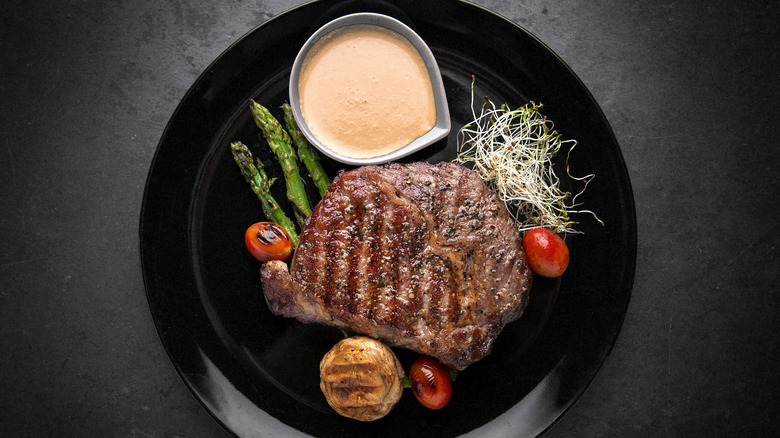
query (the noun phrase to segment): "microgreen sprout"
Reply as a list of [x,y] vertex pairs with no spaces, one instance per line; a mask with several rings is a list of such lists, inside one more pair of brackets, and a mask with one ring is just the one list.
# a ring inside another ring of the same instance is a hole
[[[569,172],[568,159],[571,152],[577,144],[576,140],[562,140],[553,123],[540,113],[541,103],[530,102],[522,107],[512,110],[505,104],[498,107],[487,98],[478,115],[474,108],[474,82],[472,81],[471,107],[474,120],[463,127],[458,134],[458,154],[454,162],[462,164],[473,163],[473,169],[509,208],[521,232],[539,226],[546,227],[557,233],[580,233],[573,227],[577,224],[569,215],[576,213],[588,213],[593,215],[599,223],[603,223],[592,211],[576,209],[581,205],[576,201],[594,176],[574,177]],[[568,148],[566,174],[574,180],[582,182],[584,186],[580,192],[574,195],[561,189],[560,180],[554,171],[552,159],[563,148]]]

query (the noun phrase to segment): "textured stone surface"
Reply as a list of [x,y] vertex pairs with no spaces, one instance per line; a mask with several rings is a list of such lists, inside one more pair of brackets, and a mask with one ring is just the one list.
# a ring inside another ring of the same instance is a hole
[[[635,193],[639,236],[637,271],[631,304],[618,342],[592,386],[546,436],[778,436],[780,432],[780,337],[780,290],[777,222],[780,73],[779,3],[743,2],[501,1],[482,0],[478,3],[527,28],[553,49],[573,68],[601,105],[621,145]],[[138,215],[147,171],[165,124],[189,86],[216,56],[253,27],[301,2],[264,1],[240,2],[73,1],[4,2],[0,8],[0,127],[0,238],[0,424],[6,436],[228,436],[183,386],[156,336],[144,293],[138,250]]]

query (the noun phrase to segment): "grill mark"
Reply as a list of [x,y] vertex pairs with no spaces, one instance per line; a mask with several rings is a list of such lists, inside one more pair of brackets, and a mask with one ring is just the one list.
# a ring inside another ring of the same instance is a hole
[[[345,235],[345,227],[351,217],[351,213],[345,211],[342,219],[343,223],[333,231],[324,239],[330,243],[328,254],[329,264],[334,266],[330,275],[324,279],[331,292],[327,296],[329,305],[339,314],[345,313],[349,305],[350,297],[346,295],[345,286],[345,273],[348,273],[346,264]],[[323,231],[327,233],[328,229]]]
[[[458,267],[451,266],[449,272],[452,282],[452,294],[448,307],[448,318],[457,326],[461,312],[461,301],[468,292],[464,287],[463,279],[458,273],[466,270],[465,259],[461,246],[457,245],[454,248],[455,254],[455,258],[458,262]],[[464,199],[462,186],[457,185],[456,181],[453,181],[451,189],[449,193],[450,203],[450,219],[457,230],[458,235],[454,237],[459,241],[463,241],[463,237],[460,233],[464,233],[463,224],[459,219],[459,211]]]
[[330,280],[333,278],[333,270],[334,264],[327,261],[334,259],[331,251],[333,244],[331,241],[331,236],[327,236],[321,245],[317,246],[321,249],[318,253],[318,258],[326,261],[325,265],[325,269],[323,269],[320,276],[317,280],[316,284],[320,285],[319,300],[327,304],[331,304],[330,297],[332,297],[335,286],[333,281]]
[[[473,280],[477,273],[475,271],[477,265],[473,259],[474,249],[467,244],[460,254],[462,262],[462,271],[457,279],[460,291],[458,303],[459,307],[456,326],[462,327],[474,323],[472,311],[478,291],[473,284]],[[480,225],[480,201],[474,199],[464,190],[462,186],[458,186],[458,200],[459,207],[458,220],[462,225],[463,232],[474,238],[474,234]]]
[[452,266],[453,261],[450,257],[450,249],[444,247],[448,246],[452,238],[457,234],[452,220],[451,207],[452,200],[450,195],[453,188],[446,177],[437,169],[432,169],[432,175],[435,182],[431,188],[431,194],[436,212],[436,221],[433,225],[435,230],[433,235],[438,237],[436,252],[440,257],[435,269],[437,279],[430,310],[439,330],[444,325],[452,296],[456,291],[451,287],[447,287],[446,279]]
[[431,329],[428,323],[428,316],[430,311],[432,298],[431,287],[432,284],[431,279],[432,273],[430,264],[431,262],[430,257],[425,257],[421,262],[421,279],[416,288],[419,292],[421,299],[419,312],[420,316],[417,326],[420,333],[430,333]]
[[414,289],[411,277],[412,273],[412,268],[411,263],[414,257],[414,252],[415,242],[408,231],[408,216],[404,215],[394,222],[394,231],[396,236],[401,236],[396,238],[399,243],[397,250],[394,253],[394,261],[397,267],[396,284],[398,285],[400,300],[399,305],[402,306],[405,317],[399,323],[402,330],[408,337],[413,331],[414,324],[412,318],[418,308],[419,298]]
[[308,242],[304,241],[299,244],[298,249],[300,250],[293,254],[292,262],[291,265],[292,267],[291,271],[295,276],[294,280],[298,281],[302,280],[306,283],[317,284],[312,282],[319,280],[319,276],[313,275],[305,268],[304,263],[310,261],[310,260],[305,257],[297,257],[298,254],[314,251],[320,251],[319,247]]
[[384,310],[381,303],[382,296],[379,275],[382,259],[382,237],[377,233],[382,221],[378,220],[381,213],[377,211],[372,211],[366,227],[371,237],[368,247],[370,256],[366,273],[368,286],[367,288],[372,297],[370,302],[371,308],[371,312],[375,320],[381,320]]
[[[475,248],[472,246],[468,246],[464,255],[463,253],[464,269],[462,274],[463,286],[464,290],[462,295],[461,312],[465,316],[465,320],[461,321],[463,325],[473,324],[476,320],[477,315],[475,315],[481,289],[475,283],[475,278],[479,278],[480,274],[476,271],[481,267],[480,260],[475,260]],[[469,223],[469,233],[476,233],[476,238],[482,238],[481,234],[477,230],[481,227],[482,223],[479,217],[480,213],[475,218],[473,213],[469,213],[469,217],[473,219]],[[469,211],[471,212],[481,212],[483,204],[481,198],[473,199],[469,196]]]
[[359,315],[367,319],[371,319],[374,315],[373,304],[375,297],[375,290],[371,285],[369,277],[371,272],[368,269],[372,256],[371,247],[373,240],[372,233],[366,232],[373,217],[373,212],[369,211],[368,214],[363,214],[359,223],[359,235],[357,243],[359,249],[357,263],[354,270],[355,274],[359,276],[358,288],[363,297],[363,303],[359,310]]
[[435,170],[429,173],[430,178],[423,185],[421,192],[425,201],[424,213],[429,234],[431,239],[426,250],[430,254],[427,260],[426,279],[425,283],[429,286],[425,292],[426,296],[424,313],[427,324],[427,330],[439,331],[442,326],[440,315],[442,307],[446,305],[447,291],[442,287],[443,275],[443,259],[439,256],[442,252],[441,246],[444,242],[442,230],[446,230],[448,226],[441,194],[441,177]]
[[[384,208],[381,214],[375,219],[375,230],[380,242],[378,255],[379,257],[379,269],[377,273],[379,277],[379,284],[377,304],[380,306],[381,318],[387,325],[393,325],[396,320],[396,305],[394,301],[394,296],[396,292],[395,287],[392,283],[392,279],[394,268],[392,264],[391,246],[392,240],[388,231],[388,219],[392,217],[394,213],[392,209]],[[386,202],[385,207],[389,206]]]
[[[311,240],[317,249],[309,258],[309,260],[317,260],[304,268],[314,271],[308,274],[316,277],[317,288],[315,292],[318,301],[327,307],[333,306],[337,288],[336,279],[338,275],[338,269],[335,263],[338,244],[337,235],[328,232],[332,229],[338,229],[342,227],[343,216],[339,213],[340,208],[344,203],[344,196],[338,196],[327,199],[328,203],[322,206],[329,212],[324,216],[328,219],[312,230],[313,236]],[[319,264],[324,264],[323,269],[312,269]]]
[[[362,309],[364,302],[363,290],[360,286],[360,276],[361,272],[358,267],[359,263],[360,251],[357,249],[360,242],[361,226],[364,219],[367,216],[366,209],[370,210],[369,205],[365,208],[357,208],[351,209],[351,214],[346,223],[347,225],[345,238],[347,245],[345,249],[344,264],[345,273],[347,277],[347,282],[344,293],[348,294],[349,302],[349,312],[354,315],[358,315],[362,313]],[[363,191],[355,191],[356,195],[363,195]]]
[[406,231],[403,236],[405,241],[410,243],[408,248],[409,252],[406,265],[407,273],[407,277],[406,290],[409,291],[407,297],[411,306],[410,313],[413,317],[409,324],[408,329],[411,335],[418,336],[423,333],[425,328],[423,322],[425,315],[427,290],[422,286],[427,283],[425,280],[427,270],[425,266],[425,260],[423,253],[427,241],[429,237],[426,233],[427,229],[424,224],[410,223]]
[[359,388],[365,393],[379,393],[383,389],[382,380],[376,365],[375,364],[358,362],[356,363],[340,363],[332,364],[325,369],[323,374],[327,377],[328,381],[335,385],[337,389],[342,387],[355,389]]
[[[459,315],[460,307],[460,300],[463,293],[461,279],[456,273],[463,269],[463,260],[460,246],[456,244],[450,251],[451,257],[451,263],[448,267],[448,277],[450,281],[450,292],[445,313],[446,318],[448,322],[456,323]],[[450,226],[449,230],[454,230],[454,234],[449,237],[456,243],[462,239],[461,235],[462,231],[461,224],[458,219],[461,189],[452,181],[448,183],[452,187],[446,192],[449,202],[446,204],[448,209],[447,216],[450,222]]]
[[439,330],[446,324],[446,318],[442,318],[446,311],[450,295],[452,294],[449,278],[449,269],[446,264],[447,259],[437,258],[437,262],[434,269],[435,276],[434,286],[432,296],[431,306],[429,311],[433,322],[434,320],[436,329]]
[[363,385],[352,382],[353,378],[344,377],[341,386],[335,386],[330,390],[338,395],[342,399],[349,399],[354,394],[362,394],[363,399],[368,395],[372,395],[376,397],[380,396],[385,388],[383,385],[375,384]]
[[414,261],[409,268],[410,273],[409,278],[409,289],[414,295],[414,297],[409,299],[413,310],[409,329],[412,335],[419,336],[423,331],[424,327],[421,323],[424,319],[424,303],[425,293],[421,287],[424,282],[420,272],[421,261],[418,256]]
[[409,244],[400,235],[402,228],[400,224],[405,220],[408,203],[393,184],[391,174],[383,178],[377,178],[377,187],[381,195],[377,197],[383,201],[382,213],[378,221],[377,233],[381,238],[381,272],[386,275],[381,279],[384,287],[379,304],[382,309],[381,319],[389,325],[393,325],[401,331],[405,330],[408,323],[409,308],[407,295],[409,291],[405,290],[401,275],[404,270],[402,254],[408,251],[404,248]]
[[401,242],[396,237],[398,231],[396,227],[396,213],[394,207],[389,209],[392,214],[385,215],[384,227],[387,234],[388,248],[389,253],[387,260],[389,264],[389,273],[388,280],[392,287],[391,291],[392,299],[392,306],[391,310],[394,316],[393,321],[400,327],[406,326],[406,319],[398,316],[406,315],[405,303],[408,292],[400,288],[400,283],[399,279],[400,271],[400,259],[399,254],[403,249],[405,242]]
[[370,245],[369,250],[371,260],[369,266],[370,270],[366,272],[370,286],[367,292],[368,298],[364,303],[363,312],[374,320],[381,320],[382,308],[380,300],[383,298],[381,279],[378,278],[379,273],[386,269],[382,265],[381,254],[382,236],[379,231],[381,227],[382,223],[381,219],[387,207],[387,203],[378,189],[375,179],[371,178],[368,198],[372,200],[372,207],[366,213],[368,218],[365,222],[364,229],[369,230],[373,240]]
[[[397,282],[398,288],[402,295],[403,301],[404,311],[406,315],[412,316],[416,308],[416,296],[412,287],[411,274],[411,261],[415,250],[413,250],[415,243],[411,238],[409,219],[408,215],[404,214],[398,216],[394,223],[395,234],[401,237],[396,239],[399,243],[399,248],[396,252],[396,264],[398,273]],[[405,318],[402,329],[409,335],[412,327],[411,318]]]
[[[291,271],[294,281],[301,283],[303,291],[307,298],[321,299],[325,292],[321,286],[323,277],[326,271],[330,269],[323,255],[325,249],[323,245],[322,239],[309,239],[305,237],[308,235],[318,235],[320,232],[319,228],[313,227],[303,232],[298,245],[293,255],[291,266]],[[323,208],[328,208],[331,203],[329,199],[325,199]]]
[[476,275],[475,270],[477,265],[473,259],[473,249],[469,248],[463,256],[464,262],[464,278],[462,279],[459,318],[460,325],[468,325],[473,323],[474,321],[472,312],[479,292],[473,283],[473,276]]
[[392,197],[397,212],[390,221],[393,246],[392,252],[396,275],[394,279],[398,293],[397,305],[401,306],[398,311],[406,316],[397,323],[403,335],[407,337],[416,336],[420,331],[414,318],[421,318],[422,293],[418,285],[422,283],[419,279],[420,260],[419,256],[424,247],[423,242],[427,236],[424,231],[413,219],[420,216],[420,209],[416,202],[400,190],[408,183],[410,175],[406,173],[402,173],[400,178],[393,180]]
[[[436,232],[435,199],[430,195],[434,185],[430,178],[430,174],[421,174],[419,190],[414,188],[418,196],[412,197],[412,202],[418,209],[423,222],[424,233],[427,238],[425,245],[421,252],[420,262],[421,278],[415,288],[420,295],[419,312],[418,310],[419,319],[416,326],[416,330],[425,343],[429,342],[434,335],[435,326],[431,320],[431,309],[435,307],[436,303],[433,267],[432,264],[435,259],[435,248],[431,245],[436,245]],[[411,171],[405,177],[412,178]]]
[[351,362],[347,363],[331,362],[324,371],[324,375],[334,375],[338,376],[345,375],[365,375],[373,373],[376,369],[375,365],[368,362]]
[[457,293],[457,289],[451,280],[452,261],[448,258],[442,258],[441,260],[442,264],[439,269],[440,278],[439,297],[439,302],[437,308],[437,315],[440,326],[444,326],[447,322],[451,320],[450,314],[451,302],[455,300],[454,294]]

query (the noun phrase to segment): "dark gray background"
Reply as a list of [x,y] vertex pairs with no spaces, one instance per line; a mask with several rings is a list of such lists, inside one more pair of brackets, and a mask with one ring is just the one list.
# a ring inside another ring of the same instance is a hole
[[[636,278],[630,307],[615,347],[595,381],[578,402],[547,434],[551,437],[586,436],[780,436],[780,425],[778,209],[778,141],[780,113],[780,3],[767,1],[510,1],[482,0],[477,2],[530,30],[559,54],[584,81],[604,110],[621,145],[635,192],[639,242]],[[162,131],[186,90],[213,59],[250,29],[302,2],[260,1],[32,1],[2,2],[0,34],[0,211],[0,435],[13,436],[215,437],[227,435],[188,392],[163,350],[149,313],[140,271],[138,219],[146,175]]]

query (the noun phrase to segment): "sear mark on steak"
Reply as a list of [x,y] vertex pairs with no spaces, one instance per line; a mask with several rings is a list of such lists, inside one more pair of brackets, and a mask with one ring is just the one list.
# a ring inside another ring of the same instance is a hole
[[506,324],[520,317],[527,303],[532,274],[526,263],[519,232],[505,206],[474,172],[456,163],[393,164],[363,167],[340,173],[306,222],[289,268],[284,262],[274,261],[263,264],[261,272],[266,303],[274,314],[295,318],[304,323],[321,323],[340,327],[384,341],[390,345],[409,349],[437,358],[446,365],[461,370],[490,353],[495,339]]

